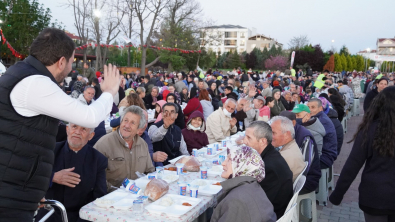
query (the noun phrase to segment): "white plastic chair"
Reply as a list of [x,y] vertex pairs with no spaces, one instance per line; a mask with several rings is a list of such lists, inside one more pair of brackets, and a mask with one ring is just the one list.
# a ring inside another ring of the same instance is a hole
[[[300,191],[303,187],[305,183],[306,179],[306,175],[305,177],[302,173],[300,177],[298,176],[299,179],[295,180],[294,192],[293,196],[290,201],[287,207],[285,212],[288,212],[296,202],[297,200],[298,195]],[[293,218],[292,221],[297,222],[298,220],[298,216],[295,209],[294,213],[292,213],[292,217],[290,218]],[[289,222],[292,220],[285,220]]]
[[293,215],[294,215],[296,211],[296,207],[297,203],[295,203],[289,208],[291,209],[288,209],[282,217],[275,222],[299,222],[295,220],[293,220]]
[[[297,204],[297,210],[296,210],[298,217],[298,221],[310,221],[310,215],[311,217],[312,222],[316,222],[318,221],[317,216],[316,196],[316,195],[315,191],[313,191],[311,192],[306,194],[300,195],[299,194],[296,202]],[[307,205],[305,204],[309,201],[302,201],[307,199],[309,199],[311,200],[311,204]],[[303,213],[308,212],[307,215],[302,214],[303,211]],[[310,214],[311,212],[311,216]]]
[[316,198],[321,206],[325,206],[327,205],[328,197],[328,178],[329,170],[328,168],[326,169],[321,169],[321,177],[319,181],[319,192],[317,193]]
[[328,179],[328,189],[333,190],[334,190],[335,186],[334,181],[334,177],[333,166],[333,164],[331,168],[329,168]]
[[293,184],[293,189],[295,194],[295,189],[297,184],[299,180],[302,176],[302,174],[303,176],[306,169],[307,169],[308,163],[309,162],[305,161],[305,166],[304,168],[295,180]]

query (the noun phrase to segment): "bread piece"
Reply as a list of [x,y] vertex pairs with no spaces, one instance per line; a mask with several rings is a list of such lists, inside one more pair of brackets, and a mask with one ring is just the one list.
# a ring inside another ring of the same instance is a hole
[[183,170],[186,170],[190,172],[199,172],[200,170],[201,163],[200,162],[198,159],[192,156],[185,156],[187,157],[183,157],[176,162],[175,164],[179,163],[183,163],[184,165]]
[[155,201],[157,200],[164,195],[169,191],[169,184],[165,181],[161,179],[153,179],[148,183],[144,192],[144,194],[146,197],[147,195],[150,200]]

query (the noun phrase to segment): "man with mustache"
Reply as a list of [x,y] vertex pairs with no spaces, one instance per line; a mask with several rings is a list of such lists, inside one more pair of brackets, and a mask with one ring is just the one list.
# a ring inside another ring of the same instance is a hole
[[95,144],[94,148],[101,152],[104,156],[108,158],[108,167],[106,171],[107,187],[109,191],[114,188],[119,188],[125,178],[136,180],[138,178],[136,174],[137,171],[141,173],[149,173],[155,171],[155,167],[153,165],[147,144],[138,134],[140,129],[145,128],[146,119],[142,108],[132,105],[125,109],[123,114],[121,116],[121,123],[118,129],[104,136]]
[[[80,208],[90,202],[107,194],[106,181],[107,158],[87,143],[94,137],[94,129],[81,126],[73,123],[69,123],[66,128],[67,136],[67,140],[56,144],[54,165],[52,171],[52,178],[49,189],[46,194],[46,198],[57,200],[65,206],[67,215],[69,221],[80,221],[79,212]],[[57,211],[46,221],[51,222],[62,221],[60,212]],[[44,209],[40,209],[35,221],[39,221],[48,211]]]

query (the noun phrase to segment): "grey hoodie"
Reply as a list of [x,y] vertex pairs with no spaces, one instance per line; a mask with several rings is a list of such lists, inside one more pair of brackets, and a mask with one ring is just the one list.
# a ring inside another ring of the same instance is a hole
[[326,134],[325,128],[319,120],[318,118],[312,117],[308,122],[304,123],[303,124],[304,127],[310,131],[314,138],[315,142],[316,142],[319,155],[319,157],[321,157],[322,151],[323,142],[323,138]]
[[208,116],[213,112],[214,112],[214,110],[213,106],[211,102],[206,100],[200,100],[201,106],[202,104],[204,117],[207,121]]

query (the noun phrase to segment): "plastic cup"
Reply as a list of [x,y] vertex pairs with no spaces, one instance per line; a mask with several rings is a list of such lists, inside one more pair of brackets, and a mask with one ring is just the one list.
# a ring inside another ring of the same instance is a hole
[[198,151],[195,147],[192,151],[192,155],[195,157],[198,157]]
[[213,147],[209,147],[211,146],[207,147],[207,155],[213,155]]
[[190,189],[190,197],[197,198],[198,198],[198,188],[200,187],[196,186],[192,186]]
[[201,166],[203,167],[200,167],[201,180],[202,179],[207,179],[207,167]]
[[156,178],[156,173],[149,173],[148,175],[148,179],[151,180]]
[[179,195],[186,196],[187,188],[187,184],[185,183],[180,183],[179,185],[178,183],[179,189]]
[[134,200],[133,203],[133,210],[134,214],[139,216],[142,215],[142,214],[144,210],[144,204],[143,200]]
[[227,140],[222,140],[221,143],[222,147],[226,147],[227,145]]
[[184,164],[180,163],[178,163],[176,164],[177,170],[177,175],[182,175],[183,171]]

